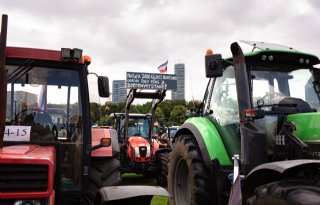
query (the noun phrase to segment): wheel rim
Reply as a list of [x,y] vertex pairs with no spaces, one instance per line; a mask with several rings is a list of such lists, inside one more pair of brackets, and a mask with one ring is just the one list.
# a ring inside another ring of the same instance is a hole
[[175,172],[174,180],[174,184],[175,204],[179,205],[190,204],[191,200],[191,193],[189,179],[189,173],[187,164],[185,160],[181,158],[180,158],[177,164]]

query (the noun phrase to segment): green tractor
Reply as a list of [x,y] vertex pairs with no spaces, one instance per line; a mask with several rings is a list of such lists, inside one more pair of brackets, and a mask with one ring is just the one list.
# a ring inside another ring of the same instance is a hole
[[205,60],[206,76],[209,80],[202,104],[192,112],[193,116],[187,120],[178,130],[173,139],[173,149],[169,159],[168,182],[168,188],[171,195],[170,204],[176,205],[195,204],[201,205],[214,204],[319,204],[320,196],[320,70],[314,66],[320,63],[319,58],[311,54],[303,53],[288,47],[268,43],[245,41],[254,47],[253,51],[244,55],[240,47],[236,42],[231,45],[232,58],[223,59],[220,54],[214,54],[208,50]]

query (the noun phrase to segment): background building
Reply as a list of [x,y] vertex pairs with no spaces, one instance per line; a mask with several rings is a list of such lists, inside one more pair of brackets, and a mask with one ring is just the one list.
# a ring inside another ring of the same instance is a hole
[[[7,101],[6,114],[7,118],[10,117],[11,117],[12,120],[14,116],[14,113],[16,113],[20,112],[25,109],[29,107],[30,108],[37,108],[38,104],[37,99],[38,99],[38,95],[31,93],[23,91],[14,91],[13,96],[14,101],[11,101],[11,97],[12,93],[13,92],[9,91],[7,93]],[[11,104],[12,102],[13,106],[11,106]],[[12,110],[9,109],[11,108]]]
[[112,103],[122,103],[126,102],[127,95],[126,84],[125,80],[114,80],[112,83]]
[[171,99],[174,100],[181,99],[185,99],[185,65],[183,64],[175,64],[174,74],[176,75],[177,79],[177,89],[176,91],[172,91],[172,94]]

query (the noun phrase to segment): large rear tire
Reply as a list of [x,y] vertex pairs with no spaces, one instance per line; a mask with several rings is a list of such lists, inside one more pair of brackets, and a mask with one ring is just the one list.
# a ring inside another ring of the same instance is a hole
[[194,137],[190,135],[180,135],[175,141],[172,152],[171,151],[169,159],[168,180],[168,189],[171,196],[170,201],[170,205],[201,205],[214,204],[212,193],[212,188],[210,185],[211,181],[209,171],[205,164],[203,159],[198,145]]
[[163,187],[167,187],[167,183],[168,167],[168,162],[169,154],[168,152],[164,152],[160,154],[159,155],[159,161],[160,171],[158,175],[157,176],[157,183],[158,185]]
[[87,200],[92,204],[98,191],[101,187],[109,186],[113,186],[117,185],[121,183],[121,168],[120,161],[118,160],[116,156],[108,158],[100,158],[96,157],[91,159],[90,173],[89,182],[88,192],[87,196]]
[[249,198],[246,203],[248,205],[266,205],[270,204],[275,205],[287,205],[304,204],[308,205],[315,204],[319,204],[320,200],[320,191],[319,186],[313,182],[309,182],[305,180],[284,180],[282,181],[278,181],[261,186],[256,189],[255,195]]

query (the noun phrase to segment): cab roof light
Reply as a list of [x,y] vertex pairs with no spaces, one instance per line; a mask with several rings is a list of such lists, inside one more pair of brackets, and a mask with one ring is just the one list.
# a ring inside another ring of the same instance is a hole
[[70,59],[71,57],[71,49],[69,48],[61,48],[61,57],[64,59]]
[[211,49],[207,49],[206,54],[206,56],[211,55],[213,54],[213,50]]
[[78,60],[80,60],[82,57],[82,50],[77,48],[74,48],[73,51],[73,57]]
[[71,48],[61,48],[61,57],[63,60],[72,61],[79,61],[82,57],[82,50],[77,48],[69,49]]
[[91,63],[91,58],[89,56],[85,55],[84,57],[83,55],[83,60],[86,65],[90,65]]

